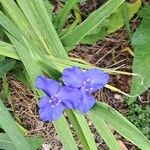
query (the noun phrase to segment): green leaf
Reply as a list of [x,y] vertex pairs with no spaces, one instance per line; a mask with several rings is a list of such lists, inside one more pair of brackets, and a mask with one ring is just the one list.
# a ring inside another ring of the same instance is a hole
[[17,27],[15,24],[16,23],[14,23],[5,15],[3,15],[5,14],[0,11],[0,24],[5,30],[6,31],[10,33],[16,40],[25,46],[24,43],[23,38],[21,34],[21,32]]
[[[138,0],[133,3],[125,2],[114,12],[104,21],[100,24],[80,41],[80,43],[85,44],[91,44],[96,42],[97,40],[102,39],[107,35],[116,31],[125,25],[126,22],[130,20],[139,9],[141,5],[141,0]],[[126,6],[126,9],[124,11],[125,14],[122,14],[122,7],[125,6]],[[126,17],[125,19],[123,18]],[[128,29],[129,31],[129,26]]]
[[136,100],[137,96],[141,94],[145,91],[150,87],[150,76],[149,78],[150,72],[150,64],[149,66],[150,58],[150,30],[149,26],[150,22],[149,14],[150,10],[150,6],[146,6],[148,7],[143,8],[140,12],[142,19],[141,25],[139,27],[133,35],[132,41],[132,45],[134,49],[134,58],[132,67],[133,69],[133,73],[139,74],[139,76],[133,76],[132,79],[132,84],[130,93],[132,97],[129,99],[128,103],[130,104],[134,102]]
[[0,62],[5,60],[5,56],[1,55],[0,56]]
[[8,135],[11,140],[15,146],[16,150],[20,150],[26,148],[26,150],[34,150],[31,147],[31,146],[26,140],[20,132],[14,120],[7,110],[2,101],[0,99],[0,125],[3,129]]
[[22,0],[18,0],[18,4],[22,10],[25,16],[27,17],[30,24],[32,28],[29,30],[32,31],[32,29],[33,29],[36,36],[36,41],[37,39],[40,43],[41,41],[41,45],[44,46],[42,47],[46,49],[47,53],[51,54],[51,50],[48,48],[44,38],[44,34],[41,32],[43,31],[41,27],[43,26],[39,26],[39,21],[37,21],[37,19],[34,13],[34,9],[35,5],[30,2],[32,1],[26,0],[27,1]]
[[99,31],[95,34],[90,34],[86,36],[82,39],[80,43],[85,44],[92,44],[98,41],[99,39],[103,39],[107,34],[104,27],[99,27],[100,31]]
[[74,29],[70,33],[65,35],[61,38],[63,43],[67,50],[71,50],[69,49],[72,48],[77,44],[89,33],[101,23],[121,5],[124,1],[125,0],[110,0],[107,2],[101,7],[97,10],[92,13],[89,17]]
[[20,59],[16,51],[15,50],[15,49],[12,44],[7,43],[2,41],[0,41],[0,55],[6,56],[12,58],[16,59]]
[[[34,86],[34,82],[37,76],[38,75],[42,75],[42,71],[40,70],[39,66],[37,66],[32,57],[29,51],[23,46],[14,38],[10,35],[8,35],[10,39],[14,45],[17,52],[25,67],[30,77],[30,79],[32,82],[32,86]],[[34,68],[34,69],[32,68],[33,66]]]
[[34,137],[26,137],[27,141],[29,142],[32,147],[32,150],[36,150],[40,148],[44,141],[42,138]]
[[[17,150],[15,146],[12,142],[9,137],[6,133],[0,133],[0,149],[11,150]],[[26,140],[31,144],[32,148],[32,150],[37,150],[42,145],[43,141],[41,138],[31,137],[27,137]]]
[[0,77],[1,79],[4,74],[5,74],[13,68],[16,62],[16,61],[11,59],[7,59],[0,62]]
[[15,146],[14,145],[7,134],[3,133],[0,133],[0,149],[11,150],[16,150]]
[[[124,23],[124,19],[121,8],[120,6],[114,13],[112,13],[108,19],[109,21],[109,25],[107,27],[107,32],[108,34],[112,33],[116,31],[122,27],[124,26],[125,22]],[[138,0],[133,3],[126,2],[127,12],[126,11],[128,18],[129,21],[139,9],[141,5],[141,0]]]
[[64,145],[63,144],[63,149],[66,150],[70,149],[71,150],[77,150],[77,147],[75,142],[70,131],[67,123],[65,118],[63,117],[60,118],[54,122],[53,122],[57,132],[58,132],[58,134],[61,140]]
[[121,150],[121,149],[117,141],[113,135],[110,129],[104,120],[99,117],[99,116],[92,111],[89,111],[87,115],[88,115],[90,119],[93,123],[98,132],[104,140],[109,148],[111,150]]
[[31,1],[30,1],[34,7],[35,15],[36,13],[36,18],[38,19],[40,26],[40,27],[44,27],[41,29],[43,30],[43,34],[45,37],[44,36],[46,43],[47,41],[48,46],[50,46],[49,48],[51,51],[53,55],[54,56],[59,57],[59,56],[67,58],[68,57],[62,44],[54,27],[48,14],[47,13],[42,0],[37,0],[39,1],[33,0]]
[[9,85],[6,75],[4,75],[2,79],[2,85],[1,98],[3,99],[7,99],[8,101],[11,100],[10,90],[9,89]]
[[91,111],[100,118],[104,120],[109,124],[119,133],[125,138],[130,141],[138,147],[143,150],[149,150],[150,146],[150,141],[145,137],[141,131],[140,131],[131,123],[122,115],[118,112],[108,105],[104,103],[97,102],[94,106],[90,111]]
[[71,111],[67,111],[67,112],[69,119],[71,122],[75,131],[76,131],[76,133],[80,141],[83,146],[83,149],[88,150],[97,150],[97,147],[96,146],[90,130],[84,116],[78,113]]
[[59,12],[56,17],[55,20],[54,20],[57,27],[58,32],[60,32],[64,25],[67,17],[70,11],[77,2],[77,0],[68,0],[65,5]]
[[52,16],[52,11],[54,8],[54,7],[50,2],[49,0],[43,0],[44,5],[47,11],[50,15],[51,18]]

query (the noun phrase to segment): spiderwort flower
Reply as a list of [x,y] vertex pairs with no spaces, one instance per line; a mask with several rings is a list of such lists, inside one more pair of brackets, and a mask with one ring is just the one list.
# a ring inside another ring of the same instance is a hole
[[104,73],[104,72],[97,69],[92,68],[88,70],[83,72],[79,68],[75,67],[65,68],[62,74],[62,79],[65,85],[72,88],[78,88],[80,91],[82,95],[82,99],[80,103],[76,108],[78,110],[82,113],[85,113],[94,105],[95,101],[93,97],[91,96],[91,92],[94,92],[98,90],[99,89],[103,88],[107,83],[109,78],[108,74]]
[[42,97],[38,105],[39,107],[39,114],[42,121],[53,121],[57,119],[62,113],[65,108],[69,109],[73,109],[79,104],[81,100],[81,96],[80,92],[77,88],[75,89],[74,89],[70,87],[60,86],[61,85],[57,82],[53,80],[42,76],[38,76],[36,79],[36,83],[35,84],[37,89],[38,89],[42,90],[45,94],[46,95]]

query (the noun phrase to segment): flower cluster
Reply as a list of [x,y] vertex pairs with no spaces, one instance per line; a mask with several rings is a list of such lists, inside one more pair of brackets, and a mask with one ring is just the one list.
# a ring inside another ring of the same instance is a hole
[[69,67],[71,68],[66,68],[62,73],[62,80],[64,84],[62,87],[57,81],[42,76],[38,76],[36,80],[36,88],[42,90],[45,94],[40,100],[38,105],[40,109],[39,110],[39,114],[42,121],[53,121],[57,119],[62,113],[64,109],[75,109],[81,112],[81,113],[85,113],[95,104],[95,100],[91,93],[94,92],[99,89],[103,88],[107,83],[109,78],[108,74],[104,73],[104,72],[97,69],[92,68],[86,71],[81,71],[79,68],[75,67]]

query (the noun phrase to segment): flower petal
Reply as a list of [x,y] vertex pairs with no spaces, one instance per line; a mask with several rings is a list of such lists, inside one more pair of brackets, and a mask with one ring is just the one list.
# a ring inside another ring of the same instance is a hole
[[50,96],[54,96],[56,94],[60,87],[59,83],[53,80],[42,76],[38,76],[36,79],[36,80],[35,84],[37,89],[41,89],[46,95]]
[[51,99],[47,96],[43,96],[40,100],[38,104],[38,107],[43,108],[47,107],[49,104],[49,100]]
[[57,94],[58,99],[60,99],[62,103],[63,103],[66,108],[70,109],[74,109],[80,104],[81,100],[82,96],[81,98],[81,93],[79,89],[75,88],[72,88],[64,86],[63,87],[62,86]]
[[80,88],[82,86],[84,79],[84,74],[79,68],[75,67],[70,67],[72,68],[68,68],[64,69],[63,73],[62,74],[62,79],[65,85],[68,86],[75,88]]
[[81,91],[82,95],[82,100],[78,107],[76,109],[80,111],[81,113],[85,113],[89,111],[89,110],[95,103],[95,99],[92,97],[94,96],[92,96],[87,92],[83,90]]
[[59,118],[61,115],[64,109],[64,107],[61,103],[58,105],[56,105],[52,107],[50,104],[45,107],[40,108],[39,111],[39,115],[41,120],[45,122],[46,121],[53,121]]
[[90,68],[92,69],[90,69],[85,72],[84,73],[85,80],[89,80],[92,81],[91,84],[88,85],[90,86],[89,89],[90,87],[92,92],[93,92],[97,90],[102,88],[103,87],[108,83],[109,75],[106,73],[105,73],[102,71],[98,69]]

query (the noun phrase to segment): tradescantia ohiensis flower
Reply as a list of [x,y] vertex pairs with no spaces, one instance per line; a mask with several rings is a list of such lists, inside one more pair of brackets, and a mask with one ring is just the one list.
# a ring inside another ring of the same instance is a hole
[[108,74],[104,73],[104,72],[97,69],[92,68],[88,70],[83,72],[79,68],[75,67],[65,68],[62,74],[62,79],[65,85],[72,88],[77,88],[80,90],[82,97],[81,101],[77,107],[76,105],[76,109],[80,111],[81,113],[85,113],[94,105],[95,101],[93,97],[92,95],[91,97],[91,92],[94,92],[98,90],[99,89],[103,88],[107,83],[109,78]]
[[95,103],[95,101],[91,93],[103,87],[107,84],[109,78],[108,74],[107,74],[102,71],[93,68],[86,71],[81,71],[79,68],[75,67],[65,68],[62,74],[62,79],[64,83],[67,86],[60,86],[60,84],[56,81],[42,76],[38,76],[36,79],[36,88],[42,90],[45,94],[46,95],[42,97],[38,105],[39,107],[39,111],[40,117],[42,121],[53,121],[57,119],[62,113],[64,109],[76,109],[80,111],[82,113],[86,113]]
[[42,90],[45,94],[45,96],[43,96],[39,102],[38,107],[39,105],[39,114],[42,121],[53,121],[57,119],[62,113],[65,108],[70,109],[75,109],[79,104],[81,100],[81,95],[80,91],[76,88],[74,88],[63,86],[59,86],[61,85],[57,82],[53,80],[42,76],[38,76],[36,79],[36,83],[35,84],[37,89],[38,89]]

